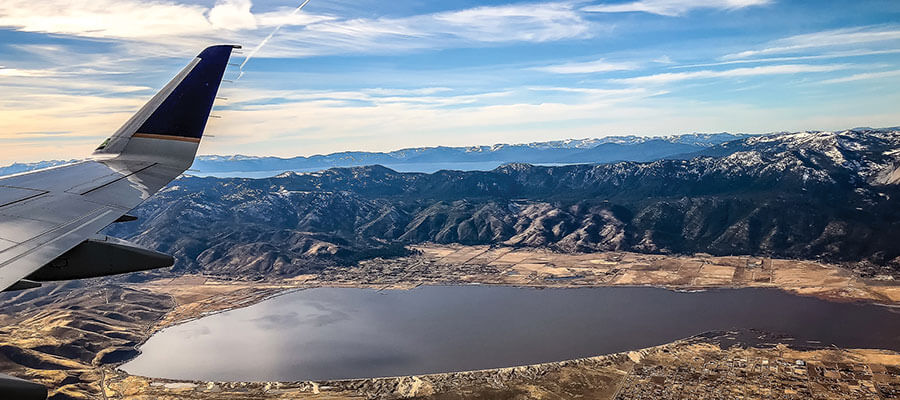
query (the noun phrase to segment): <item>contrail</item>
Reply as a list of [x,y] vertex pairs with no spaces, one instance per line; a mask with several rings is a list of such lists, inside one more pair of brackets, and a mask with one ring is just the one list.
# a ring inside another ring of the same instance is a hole
[[[286,23],[287,25],[287,21],[274,28],[274,30],[257,45],[248,55],[240,65],[239,68],[240,73],[236,80],[240,79],[240,78],[244,73],[243,69],[246,64]],[[305,0],[302,4],[292,11],[289,17],[296,15],[310,0]]]

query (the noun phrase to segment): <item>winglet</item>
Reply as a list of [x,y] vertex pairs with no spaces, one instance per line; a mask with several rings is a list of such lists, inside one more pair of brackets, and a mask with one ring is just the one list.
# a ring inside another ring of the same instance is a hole
[[[220,84],[232,50],[241,46],[229,45],[216,45],[205,49],[113,135],[95,151],[95,155],[107,155],[111,154],[145,159],[179,165],[190,165],[202,136]],[[166,145],[161,141],[174,141],[192,145]],[[171,147],[179,147],[173,154]]]
[[137,130],[135,135],[147,135],[197,139],[201,138],[219,86],[232,50],[232,46],[213,46],[205,49],[196,57],[200,60],[190,72]]

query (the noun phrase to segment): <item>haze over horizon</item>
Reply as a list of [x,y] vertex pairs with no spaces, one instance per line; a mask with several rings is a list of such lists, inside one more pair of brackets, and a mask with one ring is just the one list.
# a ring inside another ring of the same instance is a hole
[[[45,2],[8,1],[0,5],[0,86],[5,94],[0,101],[0,163],[85,157],[207,44],[242,43],[245,55],[278,25],[285,25],[245,67],[243,78],[223,86],[214,114],[223,118],[211,120],[200,153],[289,156],[323,154],[349,150],[384,151],[415,147],[516,143],[614,135],[665,135],[699,132],[761,133],[781,131],[840,130],[858,126],[886,127],[900,125],[896,104],[900,104],[900,4],[894,1],[674,0],[610,1],[469,1],[435,4],[431,2],[313,1],[297,15],[290,15],[299,2],[234,0],[214,1],[168,1],[104,0],[82,4],[53,0]],[[238,77],[234,66],[225,79]]]

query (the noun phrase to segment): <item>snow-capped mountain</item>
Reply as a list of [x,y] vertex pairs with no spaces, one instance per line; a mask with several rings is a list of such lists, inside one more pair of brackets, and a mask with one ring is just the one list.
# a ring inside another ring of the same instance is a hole
[[846,174],[850,177],[872,184],[889,184],[898,183],[900,162],[900,128],[873,129],[869,128],[858,128],[851,130],[836,132],[807,132],[787,133],[750,137],[745,140],[730,142],[698,154],[719,155],[730,154],[728,159],[732,161],[731,167],[751,167],[761,162],[762,155],[767,155],[769,159],[778,160],[771,168],[782,170],[789,168],[803,169],[808,173],[814,175],[819,171],[819,175],[831,177]]
[[10,175],[18,173],[51,167],[71,163],[78,160],[51,160],[49,161],[44,161],[29,163],[14,163],[8,166],[0,167],[0,176]]
[[431,172],[441,169],[476,170],[490,170],[504,163],[517,162],[541,164],[603,163],[619,161],[649,161],[692,153],[729,141],[744,138],[750,135],[718,133],[714,134],[692,134],[661,137],[621,136],[587,139],[575,139],[519,144],[498,144],[487,146],[457,147],[434,147],[412,148],[383,153],[379,152],[343,152],[316,156],[287,158],[242,156],[199,156],[192,168],[192,173],[200,176],[222,172],[239,172],[270,171],[272,175],[285,171],[308,171],[339,167],[380,165],[411,172]]
[[[390,152],[373,152],[351,151],[305,157],[280,158],[239,155],[199,155],[188,173],[199,176],[247,176],[258,177],[273,176],[285,171],[313,171],[336,167],[346,167],[370,165],[382,165],[409,172],[433,172],[440,169],[475,170],[489,170],[505,163],[517,162],[544,164],[602,163],[620,161],[648,161],[693,153],[722,143],[747,137],[743,134],[716,133],[712,134],[691,134],[659,137],[637,136],[614,136],[599,138],[574,139],[518,144],[496,144],[489,146],[451,147],[427,147],[403,149]],[[0,176],[72,162],[55,160],[32,163],[18,163],[0,168]]]

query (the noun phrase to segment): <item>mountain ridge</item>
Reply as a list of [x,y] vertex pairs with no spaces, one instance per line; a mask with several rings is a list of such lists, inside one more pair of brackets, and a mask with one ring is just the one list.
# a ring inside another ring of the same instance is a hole
[[900,168],[900,130],[869,130],[825,133],[778,134],[727,142],[708,149],[709,155],[638,162],[557,166],[537,166],[521,163],[507,164],[490,171],[440,171],[433,173],[402,173],[380,166],[337,168],[311,173],[286,173],[266,179],[183,177],[135,210],[139,222],[114,225],[109,232],[176,255],[176,270],[235,276],[291,275],[328,265],[352,263],[365,258],[403,254],[405,244],[425,242],[543,247],[566,252],[613,251],[717,255],[744,254],[849,263],[868,272],[900,270],[900,251],[895,244],[900,237],[900,188],[890,179]]
[[301,156],[285,158],[268,156],[264,157],[239,155],[231,156],[198,156],[192,169],[202,173],[245,171],[305,170],[383,164],[401,165],[406,164],[442,163],[515,162],[542,163],[594,163],[616,161],[645,161],[697,151],[728,141],[744,138],[751,135],[726,133],[706,134],[689,134],[657,137],[629,136],[612,136],[600,138],[572,139],[516,144],[502,144],[452,147],[444,146],[408,148],[385,152],[351,151],[309,156]]
[[[445,167],[475,170],[488,170],[507,162],[520,162],[562,164],[606,162],[623,160],[644,161],[698,151],[724,142],[750,136],[743,134],[718,133],[706,134],[693,133],[681,135],[663,136],[611,136],[600,138],[571,139],[515,144],[502,144],[452,147],[443,146],[408,148],[385,152],[349,151],[321,155],[289,157],[234,155],[198,155],[188,174],[200,176],[241,176],[260,177],[271,176],[283,171],[315,171],[329,168],[384,164],[412,172],[432,172]],[[0,176],[8,175],[80,161],[73,160],[52,160],[29,163],[16,163],[0,167]],[[262,176],[254,176],[253,172],[263,172]]]

